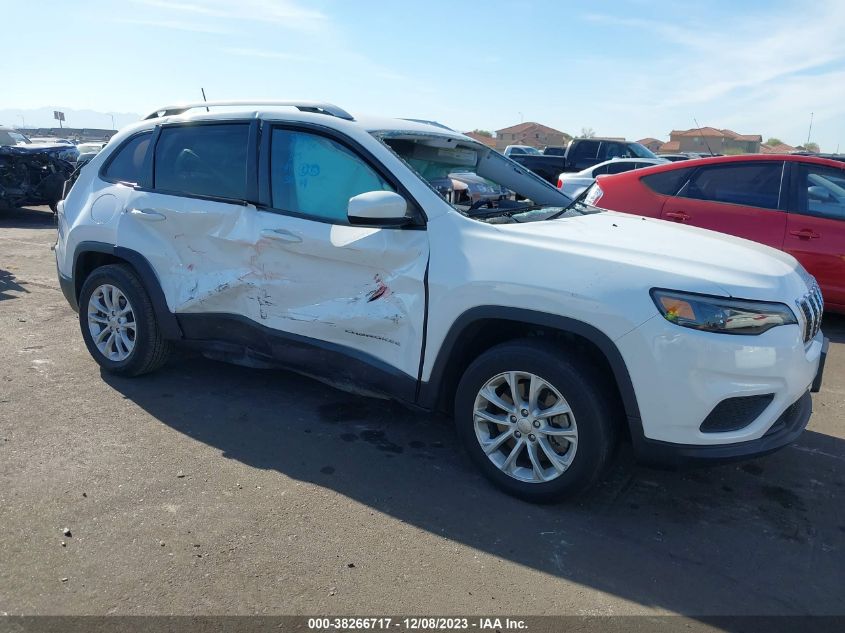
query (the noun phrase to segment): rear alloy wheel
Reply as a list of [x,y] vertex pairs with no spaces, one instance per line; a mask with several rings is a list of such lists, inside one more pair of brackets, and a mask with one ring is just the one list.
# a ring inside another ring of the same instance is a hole
[[155,370],[166,362],[171,352],[172,343],[164,339],[159,328],[152,303],[143,285],[132,268],[124,264],[112,264],[95,269],[85,281],[79,295],[79,318],[82,335],[90,354],[103,368],[111,373],[127,376],[135,376]]
[[527,500],[541,502],[559,500],[585,491],[599,478],[611,461],[616,442],[615,395],[592,363],[570,355],[549,342],[536,339],[523,339],[498,345],[479,356],[467,369],[459,384],[455,399],[455,417],[456,429],[472,459],[492,482],[507,492]]
[[137,331],[134,312],[128,299],[120,289],[110,284],[104,284],[97,287],[92,293],[88,302],[87,320],[90,334],[98,350],[107,358],[112,361],[118,362],[126,360],[134,350]]

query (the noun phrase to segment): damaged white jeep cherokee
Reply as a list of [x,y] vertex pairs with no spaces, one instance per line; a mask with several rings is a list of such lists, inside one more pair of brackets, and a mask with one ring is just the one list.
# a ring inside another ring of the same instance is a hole
[[[56,253],[59,278],[66,298],[79,313],[82,335],[92,356],[107,371],[132,377],[161,367],[175,342],[186,341],[216,357],[249,364],[287,367],[358,392],[396,399],[423,409],[453,411],[458,432],[475,463],[502,489],[531,500],[556,499],[588,488],[609,464],[617,438],[629,434],[638,457],[653,462],[738,458],[770,452],[795,440],[811,415],[811,390],[818,390],[827,344],[819,329],[823,306],[817,284],[790,255],[740,239],[661,221],[596,210],[571,201],[548,183],[492,150],[438,124],[420,121],[355,118],[333,105],[301,102],[217,103],[163,108],[119,134],[84,169],[60,207]],[[479,177],[504,194],[460,204],[452,193]]]

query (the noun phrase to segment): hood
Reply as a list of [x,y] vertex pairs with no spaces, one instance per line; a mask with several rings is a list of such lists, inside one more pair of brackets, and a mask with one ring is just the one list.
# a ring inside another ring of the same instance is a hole
[[24,145],[23,147],[31,149],[44,150],[71,149],[75,148],[75,146],[61,143],[35,142]]
[[459,180],[463,182],[477,184],[488,184],[487,180],[473,173],[463,172],[454,172],[449,174],[449,178],[455,180]]
[[7,148],[17,150],[23,153],[58,152],[65,151],[72,151],[76,149],[76,146],[74,146],[63,144],[41,143],[29,143],[29,144],[9,146],[3,146]]
[[594,177],[589,175],[580,173],[564,172],[559,175],[559,179],[563,182],[578,182],[591,183],[595,181]]
[[768,301],[792,302],[807,292],[807,273],[792,256],[761,244],[711,231],[660,220],[613,212],[601,212],[581,216],[520,224],[496,225],[498,229],[532,242],[531,247],[571,254],[579,254],[595,260],[595,268],[606,273],[614,267],[625,266],[628,279],[635,279],[643,286],[658,287]]

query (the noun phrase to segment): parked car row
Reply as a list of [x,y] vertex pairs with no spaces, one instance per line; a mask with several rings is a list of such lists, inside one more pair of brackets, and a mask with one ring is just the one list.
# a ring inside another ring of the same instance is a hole
[[0,127],[0,147],[22,147],[28,150],[48,153],[54,157],[72,164],[75,163],[79,155],[79,151],[74,144],[66,139],[59,139],[39,138],[31,139],[11,128]]
[[71,148],[64,144],[34,143],[16,131],[8,128],[0,128],[0,210],[27,205],[48,205],[55,211],[57,203],[61,199],[64,182],[69,178],[73,170],[71,159],[75,161],[78,153],[75,147]]
[[560,173],[556,186],[571,198],[576,198],[593,183],[599,175],[614,174],[652,166],[669,162],[662,158],[615,158],[575,173]]
[[740,155],[691,160],[613,176],[601,176],[587,193],[585,201],[593,206],[709,229],[755,241],[791,254],[818,280],[828,310],[845,313],[845,163],[824,157],[791,155]]
[[659,159],[656,155],[639,143],[614,139],[592,138],[574,138],[568,145],[561,155],[560,148],[550,148],[549,153],[514,153],[510,158],[543,178],[552,184],[556,184],[561,173],[580,172],[615,158],[622,159],[638,158],[651,159]]
[[[827,344],[820,330],[823,305],[817,283],[792,256],[769,247],[688,226],[601,210],[570,198],[547,181],[486,146],[440,125],[418,121],[355,117],[335,105],[310,102],[203,102],[161,108],[123,131],[81,171],[59,207],[56,255],[60,287],[79,317],[81,337],[104,371],[133,377],[162,367],[176,344],[188,344],[212,357],[255,366],[281,366],[311,375],[345,390],[399,400],[419,409],[452,412],[459,438],[480,470],[501,489],[533,501],[557,499],[586,490],[609,467],[619,438],[630,437],[638,459],[663,463],[744,458],[776,450],[799,437],[812,414],[811,392],[820,389]],[[613,180],[653,174],[665,205],[692,178],[701,192],[723,191],[717,178],[695,178],[707,162],[688,161],[684,178],[666,164],[598,178],[589,200],[598,205],[610,199]],[[564,158],[606,162],[610,141],[579,138]],[[731,202],[770,201],[771,176],[762,173]],[[833,204],[819,192],[810,204],[810,186],[830,187],[832,173],[807,174],[807,205]],[[802,176],[780,160],[788,181]]]
[[76,144],[67,139],[40,137],[29,138],[14,129],[0,127],[0,209],[31,205],[49,205],[55,212],[57,203],[62,197],[64,183],[71,177],[74,170],[80,168],[89,161],[106,145],[106,141]]

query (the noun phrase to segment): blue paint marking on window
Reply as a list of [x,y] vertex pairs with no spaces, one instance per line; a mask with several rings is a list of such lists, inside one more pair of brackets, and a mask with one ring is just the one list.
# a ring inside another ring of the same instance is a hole
[[310,133],[278,129],[273,131],[271,150],[271,181],[273,204],[275,208],[302,213],[314,217],[345,222],[347,218],[347,209],[349,198],[365,192],[382,190],[393,191],[392,187],[360,158],[347,148],[330,139]]

